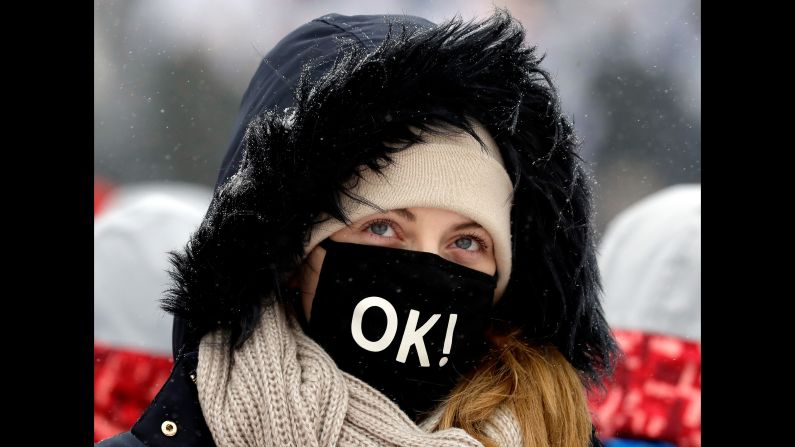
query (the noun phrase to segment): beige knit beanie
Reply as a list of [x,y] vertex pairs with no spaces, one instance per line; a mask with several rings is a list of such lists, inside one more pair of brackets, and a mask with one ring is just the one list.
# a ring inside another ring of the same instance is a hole
[[[483,142],[486,150],[470,135],[463,131],[422,134],[424,142],[413,145],[393,155],[393,163],[382,170],[383,177],[368,169],[362,173],[362,179],[348,191],[354,196],[362,198],[386,210],[420,207],[447,209],[460,214],[480,224],[493,238],[498,278],[495,297],[500,298],[506,287],[511,273],[511,238],[510,217],[513,189],[496,142],[482,125],[474,123],[474,131]],[[347,225],[331,217],[323,222],[314,226],[308,243],[305,247],[305,256],[323,240]],[[352,222],[380,212],[343,194],[340,199],[344,210]]]

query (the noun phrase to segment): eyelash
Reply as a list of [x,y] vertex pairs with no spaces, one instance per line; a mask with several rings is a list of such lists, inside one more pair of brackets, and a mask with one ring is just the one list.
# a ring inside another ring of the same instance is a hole
[[[359,229],[362,231],[369,230],[370,227],[377,224],[388,224],[399,237],[402,233],[397,229],[399,228],[394,221],[387,219],[377,219],[366,223]],[[485,252],[488,250],[488,246],[484,240],[484,239],[477,235],[472,233],[466,233],[458,235],[459,238],[468,238],[474,240],[480,248],[475,252]],[[373,233],[367,233],[374,237],[383,238],[383,236]],[[462,249],[464,251],[468,251],[470,250]]]

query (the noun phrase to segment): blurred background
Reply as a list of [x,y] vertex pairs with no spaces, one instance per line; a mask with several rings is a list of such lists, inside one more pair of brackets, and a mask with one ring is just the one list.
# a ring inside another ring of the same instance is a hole
[[240,99],[262,56],[281,38],[300,24],[330,12],[349,14],[407,13],[438,21],[460,14],[464,19],[486,16],[495,7],[507,7],[526,27],[529,43],[548,55],[544,63],[558,85],[565,113],[573,120],[583,142],[582,153],[594,177],[598,231],[602,233],[607,222],[628,205],[669,185],[701,182],[701,2],[696,0],[650,1],[520,0],[397,0],[377,2],[358,0],[313,1],[309,0],[217,0],[105,0],[94,4],[94,169],[97,180],[115,185],[152,181],[187,182],[212,187],[225,152]]
[[617,368],[616,381],[604,396],[592,396],[591,406],[600,434],[605,437],[661,440],[682,447],[700,447],[700,301],[701,65],[701,4],[699,0],[382,0],[259,0],[107,0],[94,2],[94,442],[129,429],[169,376],[171,368],[171,318],[159,309],[158,301],[169,284],[167,251],[182,248],[206,211],[242,95],[263,55],[280,39],[301,24],[328,13],[355,14],[403,13],[421,16],[436,22],[459,15],[465,19],[482,18],[498,7],[505,7],[526,27],[528,42],[547,55],[544,64],[560,91],[564,112],[571,118],[582,141],[581,154],[592,177],[608,320],[629,361]]

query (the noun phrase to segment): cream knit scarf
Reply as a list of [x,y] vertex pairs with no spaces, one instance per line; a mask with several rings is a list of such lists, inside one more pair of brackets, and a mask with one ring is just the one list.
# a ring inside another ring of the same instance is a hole
[[[201,340],[197,376],[197,386],[202,410],[215,442],[219,447],[234,446],[294,446],[298,447],[357,446],[457,447],[462,446],[481,447],[480,443],[459,428],[430,432],[438,421],[440,411],[418,426],[384,395],[358,379],[338,369],[333,361],[320,346],[303,333],[295,320],[287,317],[281,305],[275,304],[266,308],[258,326],[249,340],[230,355],[228,347],[228,334],[221,330],[208,334]],[[501,446],[521,446],[521,433],[511,411],[500,410],[486,427],[486,433]]]

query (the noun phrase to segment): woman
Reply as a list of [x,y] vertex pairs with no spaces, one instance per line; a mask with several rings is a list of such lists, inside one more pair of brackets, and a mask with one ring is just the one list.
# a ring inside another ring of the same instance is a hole
[[175,316],[175,365],[172,377],[130,432],[111,439],[106,445],[478,445],[583,446],[596,443],[582,390],[609,370],[615,346],[599,306],[587,180],[579,164],[572,127],[560,112],[557,95],[533,50],[523,45],[524,32],[505,11],[483,22],[465,24],[455,20],[438,25],[413,16],[324,16],[297,29],[280,42],[265,58],[244,97],[236,128],[209,212],[184,252],[173,257],[175,285],[164,306]]

